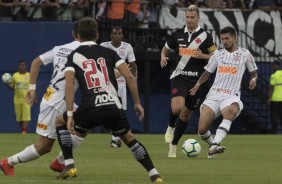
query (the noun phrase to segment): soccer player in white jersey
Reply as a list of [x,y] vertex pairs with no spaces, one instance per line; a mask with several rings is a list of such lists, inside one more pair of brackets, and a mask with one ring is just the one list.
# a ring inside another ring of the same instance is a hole
[[[55,141],[57,139],[56,130],[55,120],[57,115],[62,113],[66,110],[66,106],[64,98],[65,86],[65,80],[64,73],[65,65],[67,61],[67,56],[75,49],[80,45],[77,35],[78,31],[78,24],[77,21],[74,25],[73,36],[75,41],[64,45],[54,47],[53,49],[41,55],[33,60],[31,67],[29,86],[29,90],[27,94],[26,99],[31,106],[36,100],[36,81],[42,64],[46,65],[53,62],[53,73],[52,78],[48,87],[42,99],[40,106],[40,111],[36,128],[36,132],[39,136],[39,140],[38,142],[27,147],[20,152],[14,155],[4,159],[0,161],[0,167],[4,174],[10,176],[14,176],[14,165],[21,163],[25,163],[39,158],[41,156],[51,151]],[[64,167],[64,159],[61,155],[57,160],[51,163],[50,168],[56,171],[61,171]],[[76,135],[71,135],[75,146],[76,147],[81,143],[84,138],[80,137]]]
[[[111,36],[111,41],[101,43],[100,45],[111,49],[115,51],[121,58],[129,63],[132,72],[135,78],[136,78],[137,74],[137,68],[135,56],[131,44],[122,41],[123,39],[123,31],[121,27],[115,27],[112,29]],[[115,74],[117,79],[118,85],[118,95],[121,99],[122,101],[123,109],[126,110],[127,108],[127,100],[126,83],[125,78],[117,71],[119,70],[115,70]],[[121,142],[120,138],[113,135],[112,134],[111,146],[115,148],[117,148],[121,147]]]
[[[216,154],[224,152],[225,147],[219,146],[229,131],[232,123],[238,116],[243,108],[243,104],[240,99],[240,95],[241,81],[244,73],[247,67],[251,77],[249,84],[250,91],[256,87],[257,75],[257,66],[251,53],[246,49],[237,46],[235,29],[231,27],[226,27],[221,30],[221,35],[220,35],[224,48],[215,53],[210,59],[208,63],[205,67],[205,71],[201,76],[196,84],[190,91],[190,95],[194,95],[199,88],[209,77],[213,72],[217,70],[216,76],[214,82],[207,95],[206,98],[201,107],[198,129],[198,133],[202,140],[208,143],[210,146],[208,153],[208,158],[214,158]],[[220,125],[218,126],[215,137],[213,138],[209,129],[214,119],[218,117],[222,113],[223,119]]]

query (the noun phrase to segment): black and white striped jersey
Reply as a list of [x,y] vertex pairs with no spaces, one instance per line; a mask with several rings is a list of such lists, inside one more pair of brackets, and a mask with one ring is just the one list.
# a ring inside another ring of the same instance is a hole
[[189,33],[186,26],[184,28],[175,32],[167,41],[165,45],[166,48],[172,51],[174,50],[178,53],[176,57],[176,61],[171,65],[171,74],[170,78],[180,77],[185,80],[196,82],[201,75],[204,71],[204,66],[207,64],[208,60],[203,59],[193,58],[192,55],[198,48],[202,53],[207,54],[212,53],[217,50],[216,46],[214,44],[212,36],[201,28],[199,26],[193,33]]
[[114,72],[114,68],[116,68],[125,61],[120,58],[116,52],[112,50],[96,44],[96,43],[91,41],[87,41],[82,43],[74,52],[69,55],[68,60],[65,71],[75,71],[75,76],[79,84],[82,96],[82,101],[80,107],[84,109],[93,110],[105,109],[114,108],[118,107],[121,110],[122,106],[117,93],[117,83]]

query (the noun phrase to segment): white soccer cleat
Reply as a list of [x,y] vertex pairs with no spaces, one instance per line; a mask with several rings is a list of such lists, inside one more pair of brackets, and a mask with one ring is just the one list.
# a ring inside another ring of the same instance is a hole
[[174,135],[174,131],[176,129],[169,126],[168,127],[165,134],[165,142],[169,144],[170,143],[172,142]]
[[170,142],[169,147],[168,158],[176,158],[176,153],[177,145],[172,145]]
[[224,151],[227,149],[223,146],[219,146],[216,144],[212,144],[209,149],[208,154],[208,156],[206,157],[211,158],[215,158],[216,153],[217,154],[224,153]]

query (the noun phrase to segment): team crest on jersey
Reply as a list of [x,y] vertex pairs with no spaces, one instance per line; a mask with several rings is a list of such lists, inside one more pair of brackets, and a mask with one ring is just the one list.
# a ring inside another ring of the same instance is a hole
[[119,52],[119,56],[121,57],[125,55],[125,49],[120,49]]
[[196,38],[195,41],[196,44],[199,44],[203,41],[199,38]]
[[235,55],[233,58],[234,61],[240,61],[240,56],[239,55]]

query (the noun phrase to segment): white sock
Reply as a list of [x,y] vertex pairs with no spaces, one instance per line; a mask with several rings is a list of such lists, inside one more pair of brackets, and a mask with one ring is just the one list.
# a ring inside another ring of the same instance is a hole
[[[73,142],[73,146],[72,147],[74,151],[83,141],[85,139],[76,135],[71,134],[72,140]],[[62,151],[61,151],[57,157],[57,159],[60,164],[64,164],[65,162],[64,157]]]
[[198,131],[198,135],[202,138],[201,139],[210,145],[213,143],[213,138],[210,131],[209,130],[203,135],[201,135]]
[[152,169],[148,172],[149,176],[152,176],[156,174],[159,174],[157,170],[154,168]]
[[8,158],[8,161],[9,165],[13,166],[14,165],[21,163],[25,163],[39,158],[40,156],[36,150],[34,146],[35,145],[31,145],[27,147],[22,151]]
[[215,143],[219,144],[225,137],[229,131],[232,123],[230,120],[224,119],[223,120],[220,125],[219,125],[217,130],[216,133],[213,143]]
[[74,160],[72,159],[68,159],[66,160],[65,161],[65,165],[67,165],[74,164]]
[[115,141],[120,140],[119,136],[116,136],[112,135],[112,140]]

